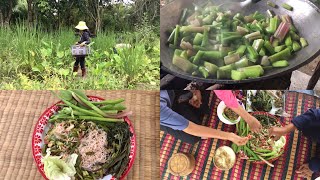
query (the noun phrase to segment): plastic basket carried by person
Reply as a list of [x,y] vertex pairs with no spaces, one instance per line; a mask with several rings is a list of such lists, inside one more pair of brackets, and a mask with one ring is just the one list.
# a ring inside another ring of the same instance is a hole
[[90,46],[83,46],[77,45],[73,45],[71,48],[71,52],[73,56],[77,57],[78,56],[88,56],[90,53]]

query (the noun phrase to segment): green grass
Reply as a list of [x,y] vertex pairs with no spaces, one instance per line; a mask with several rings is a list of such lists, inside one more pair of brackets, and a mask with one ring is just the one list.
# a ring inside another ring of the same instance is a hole
[[[155,34],[147,33],[147,37],[143,32],[128,32],[124,33],[108,32],[99,33],[96,38],[92,38],[92,53],[86,58],[87,74],[87,78],[82,78],[72,71],[74,59],[71,55],[70,47],[79,39],[71,29],[62,29],[56,32],[45,32],[39,29],[31,29],[27,28],[23,25],[18,25],[10,28],[0,28],[0,89],[159,89],[159,68],[160,52],[159,37]],[[112,50],[116,43],[130,43],[133,48],[120,50],[118,54],[114,54]]]

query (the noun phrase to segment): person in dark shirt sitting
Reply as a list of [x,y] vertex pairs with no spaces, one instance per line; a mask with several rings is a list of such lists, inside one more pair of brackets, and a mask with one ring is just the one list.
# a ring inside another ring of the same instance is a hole
[[[320,143],[320,109],[309,109],[309,110],[302,114],[294,118],[291,123],[282,128],[280,127],[273,127],[269,129],[269,133],[271,136],[275,136],[276,139],[280,137],[297,129],[302,132],[305,136],[314,140],[318,143]],[[307,178],[311,178],[313,173],[315,172],[319,172],[320,170],[320,158],[313,157],[308,163],[302,165],[296,172],[296,173]]]
[[[75,28],[79,30],[80,37],[80,41],[78,41],[74,44],[78,45],[83,46],[90,44],[90,34],[89,29],[84,21],[80,21],[78,25]],[[85,56],[77,56],[76,59],[76,61],[74,65],[73,72],[78,72],[79,67],[79,63],[80,64],[82,72],[82,77],[85,77],[86,75],[85,58]]]

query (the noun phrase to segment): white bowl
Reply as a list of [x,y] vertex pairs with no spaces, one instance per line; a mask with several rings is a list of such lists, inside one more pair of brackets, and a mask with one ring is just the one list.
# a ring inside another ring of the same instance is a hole
[[[231,169],[234,165],[236,160],[236,155],[234,151],[228,146],[223,146],[219,147],[215,152],[215,156],[214,154],[213,160],[215,167],[216,167],[221,170],[227,170]],[[229,160],[231,161],[230,163],[230,167],[226,168],[220,167],[218,166],[216,161],[215,161],[218,157],[219,159],[218,151],[225,151],[228,155]]]
[[[234,122],[232,122],[227,119],[222,115],[224,111],[225,108],[227,107],[223,101],[221,101],[218,106],[217,109],[217,113],[218,117],[223,123],[231,125],[235,124],[239,122],[241,118],[239,115],[238,119]],[[245,108],[243,103],[239,100],[238,99],[239,104],[241,104],[243,108]]]

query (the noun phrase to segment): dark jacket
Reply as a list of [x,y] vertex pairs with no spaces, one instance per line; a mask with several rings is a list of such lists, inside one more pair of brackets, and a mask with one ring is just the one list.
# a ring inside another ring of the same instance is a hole
[[302,114],[296,117],[292,120],[292,122],[296,128],[300,131],[306,136],[312,139],[318,141],[316,142],[320,143],[320,109],[309,109],[309,110]]
[[[309,110],[302,114],[296,117],[292,120],[292,122],[297,129],[301,131],[304,135],[317,141],[317,143],[320,143],[320,109],[309,109]],[[313,157],[309,162],[309,168],[314,172],[319,172],[320,170],[320,158]]]
[[80,38],[80,41],[77,42],[80,44],[84,42],[86,43],[84,44],[88,44],[86,45],[90,44],[90,33],[88,31],[84,31]]

